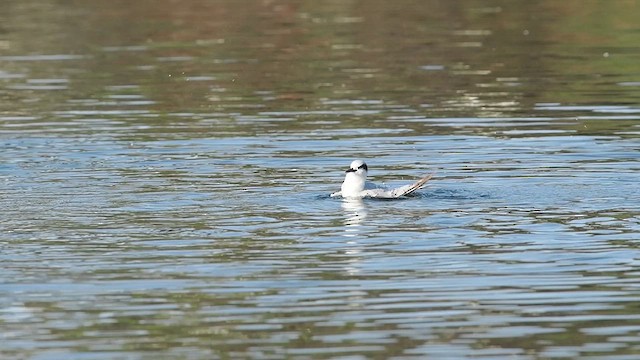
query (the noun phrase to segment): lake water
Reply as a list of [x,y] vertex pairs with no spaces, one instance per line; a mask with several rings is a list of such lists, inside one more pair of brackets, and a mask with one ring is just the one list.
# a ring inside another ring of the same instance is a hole
[[[103,1],[7,0],[0,5],[0,359],[68,359],[639,359],[640,353],[640,26],[637,20],[640,4],[633,1],[240,1]],[[435,177],[418,196],[395,201],[344,201],[327,196],[338,189],[350,161],[365,158],[374,181],[400,186],[432,172]]]

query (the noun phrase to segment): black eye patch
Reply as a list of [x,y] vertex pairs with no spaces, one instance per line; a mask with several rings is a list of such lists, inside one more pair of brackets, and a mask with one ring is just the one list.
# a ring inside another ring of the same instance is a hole
[[366,171],[368,171],[368,169],[367,165],[363,163],[363,164],[358,167],[358,169],[361,169],[362,168]]

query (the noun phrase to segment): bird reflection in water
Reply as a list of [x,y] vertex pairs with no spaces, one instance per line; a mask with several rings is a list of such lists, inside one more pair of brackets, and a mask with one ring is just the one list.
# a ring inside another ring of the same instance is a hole
[[345,220],[344,222],[346,226],[345,231],[347,233],[346,236],[353,236],[357,235],[359,229],[358,228],[362,226],[362,223],[366,218],[368,214],[368,211],[364,202],[363,199],[343,199],[341,206],[344,211],[345,215]]
[[349,238],[345,245],[349,246],[343,252],[348,257],[344,269],[348,275],[356,275],[360,273],[361,269],[360,265],[363,248],[361,241],[363,235],[363,231],[367,228],[362,225],[368,214],[368,211],[363,199],[343,199],[341,206],[344,212],[345,217],[344,224],[344,236]]

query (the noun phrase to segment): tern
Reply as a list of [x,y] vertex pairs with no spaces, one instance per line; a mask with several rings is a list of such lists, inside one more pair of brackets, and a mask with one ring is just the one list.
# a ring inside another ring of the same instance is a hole
[[368,166],[364,161],[359,159],[352,161],[349,168],[346,172],[345,178],[340,191],[331,194],[330,197],[340,197],[348,199],[357,199],[370,197],[373,198],[398,198],[409,195],[422,188],[432,176],[431,174],[424,177],[412,184],[407,185],[392,189],[380,186],[366,180],[368,171]]

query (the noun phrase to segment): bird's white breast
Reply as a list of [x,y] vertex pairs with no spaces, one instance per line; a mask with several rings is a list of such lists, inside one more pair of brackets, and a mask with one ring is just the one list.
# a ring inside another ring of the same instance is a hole
[[364,189],[365,185],[365,177],[355,173],[351,172],[346,174],[345,179],[341,187],[341,192],[343,197],[352,197],[359,196]]

